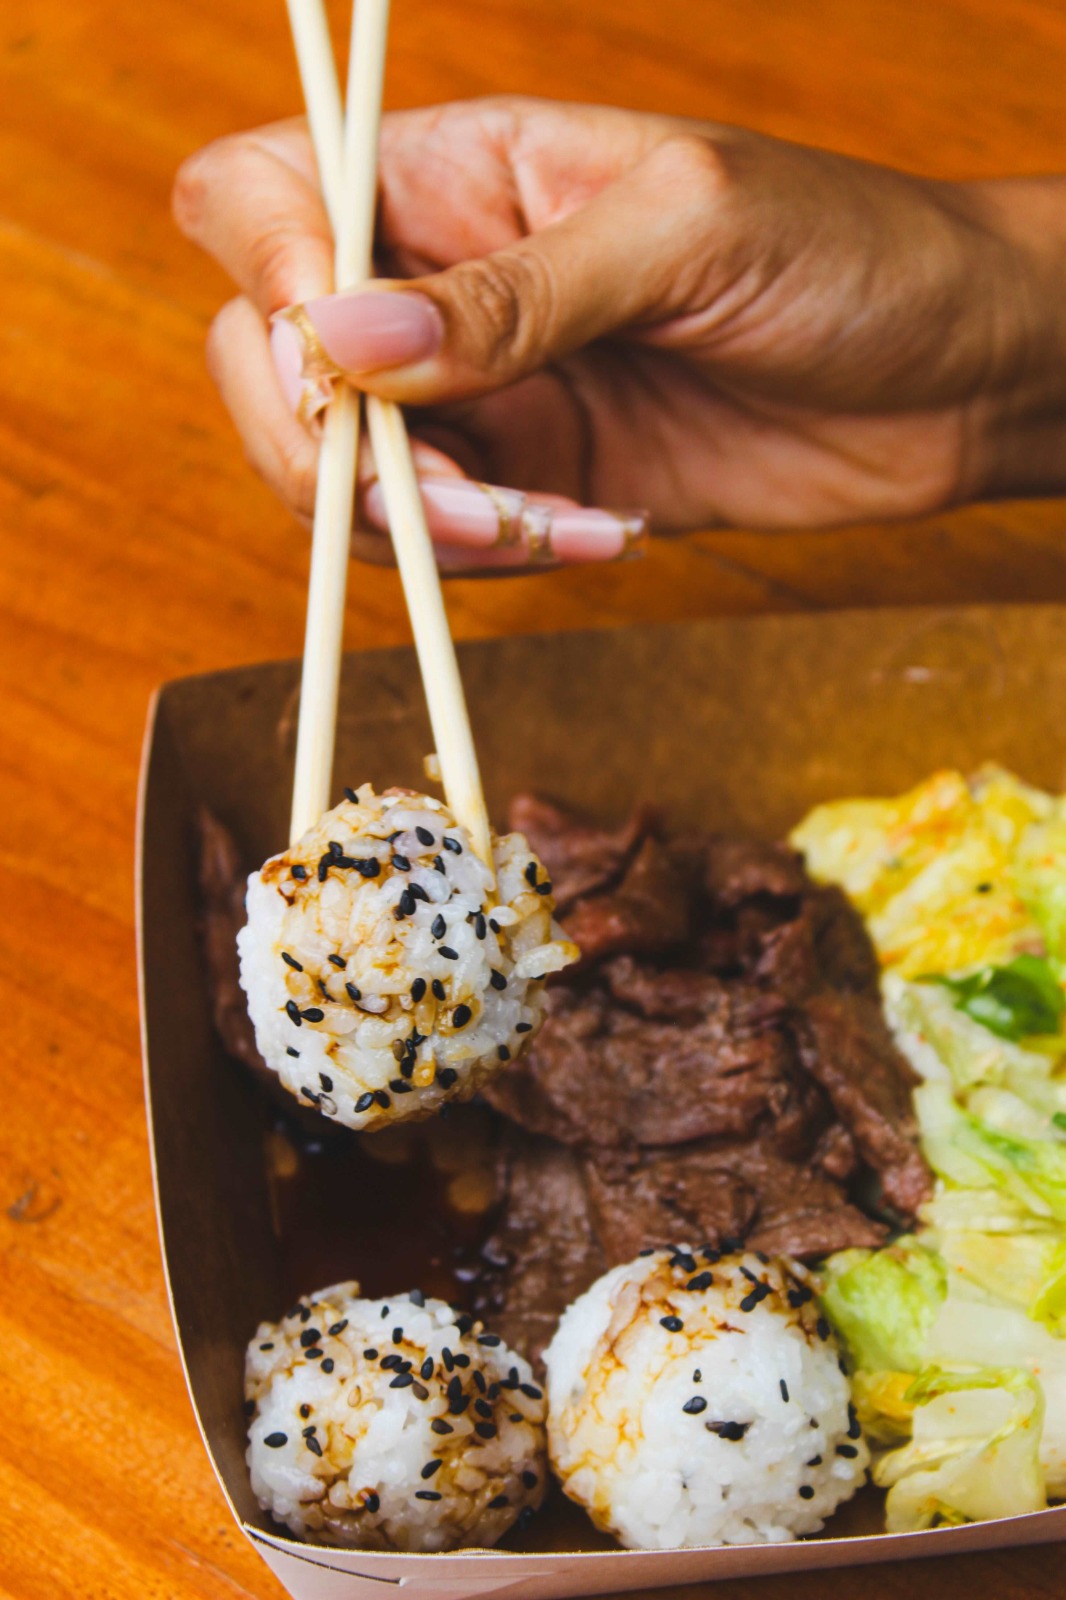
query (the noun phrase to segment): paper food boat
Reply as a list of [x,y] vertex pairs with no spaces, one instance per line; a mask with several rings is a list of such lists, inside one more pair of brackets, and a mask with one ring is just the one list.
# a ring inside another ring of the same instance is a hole
[[[880,1534],[880,1497],[870,1490],[816,1538],[784,1545],[641,1553],[609,1549],[578,1513],[542,1513],[525,1537],[536,1547],[430,1556],[342,1551],[295,1541],[258,1509],[248,1485],[242,1405],[243,1350],[259,1318],[277,1316],[291,1295],[270,1214],[260,1089],[225,1054],[213,1028],[198,937],[195,815],[204,804],[232,829],[252,864],[285,845],[299,666],[280,662],[170,683],[156,697],[149,723],[142,778],[139,843],[139,921],[144,1055],[160,1227],[174,1317],[188,1384],[207,1450],[234,1516],[289,1592],[300,1600],[355,1600],[401,1589],[414,1600],[504,1594],[516,1600],[541,1600],[1049,1541],[1066,1537],[1066,1507],[995,1522],[900,1535]],[[1066,608],[1006,607],[814,615],[516,638],[464,645],[460,653],[491,810],[498,819],[515,790],[535,788],[611,821],[640,800],[654,800],[676,825],[780,837],[813,803],[845,795],[892,793],[947,765],[968,769],[992,758],[1048,789],[1066,789]],[[422,758],[432,746],[413,654],[399,650],[356,655],[345,662],[336,765],[338,782],[424,785]],[[365,1254],[388,1247],[388,1219],[351,1218],[351,1256],[355,1277]]]

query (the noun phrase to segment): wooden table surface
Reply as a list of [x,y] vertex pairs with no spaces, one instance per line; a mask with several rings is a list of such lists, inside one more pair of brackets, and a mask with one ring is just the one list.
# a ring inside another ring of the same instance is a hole
[[[142,725],[151,688],[169,677],[300,652],[308,552],[304,536],[250,474],[206,376],[201,352],[207,322],[226,290],[219,273],[179,238],[168,217],[168,184],[181,157],[211,137],[296,111],[299,98],[281,0],[21,0],[0,21],[0,494],[2,498],[0,823],[6,882],[17,894],[1,933],[0,1002],[5,1100],[0,1142],[0,1589],[20,1600],[187,1600],[282,1593],[230,1520],[198,1440],[177,1359],[157,1248],[141,1091],[133,935],[133,817]],[[508,89],[714,116],[944,176],[1062,170],[1066,16],[1060,0],[504,0],[396,0],[387,100],[397,106]],[[909,526],[808,535],[713,533],[658,547],[642,565],[450,586],[451,613],[460,635],[852,604],[1066,597],[1063,506],[1051,502],[978,507]],[[1061,1553],[1050,1548],[744,1585],[767,1600],[832,1593],[1009,1600],[1061,1593]],[[365,570],[348,613],[349,645],[399,643],[409,636],[395,574]]]

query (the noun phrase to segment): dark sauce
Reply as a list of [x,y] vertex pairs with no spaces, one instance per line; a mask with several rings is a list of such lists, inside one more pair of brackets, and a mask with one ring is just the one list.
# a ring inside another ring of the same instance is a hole
[[498,1136],[497,1118],[484,1107],[456,1106],[441,1120],[360,1135],[342,1130],[311,1131],[304,1122],[269,1111],[264,1140],[264,1154],[286,1303],[331,1283],[357,1279],[362,1294],[371,1298],[402,1293],[416,1286],[428,1295],[468,1308],[472,1285],[481,1267],[481,1250],[495,1213],[495,1147]]

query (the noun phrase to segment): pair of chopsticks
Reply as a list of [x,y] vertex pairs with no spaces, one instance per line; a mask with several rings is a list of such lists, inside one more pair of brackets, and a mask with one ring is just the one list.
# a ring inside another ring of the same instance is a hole
[[[345,114],[322,0],[286,0],[313,145],[335,241],[335,290],[351,289],[371,278],[380,121],[390,0],[355,0]],[[447,803],[460,824],[467,827],[478,855],[492,868],[491,836],[467,708],[403,415],[397,405],[366,396],[367,422],[415,643]],[[293,843],[328,809],[331,786],[351,527],[357,477],[361,398],[347,383],[338,383],[325,415],[316,498],[290,834]]]

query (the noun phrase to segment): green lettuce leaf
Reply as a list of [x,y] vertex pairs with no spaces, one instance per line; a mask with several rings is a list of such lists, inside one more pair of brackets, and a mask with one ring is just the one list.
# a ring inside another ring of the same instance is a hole
[[837,1253],[824,1264],[825,1287],[822,1298],[826,1313],[845,1340],[855,1366],[868,1371],[918,1372],[924,1363],[927,1337],[945,1294],[945,1272],[937,1257],[910,1239],[903,1239],[879,1251],[851,1250]]
[[987,966],[962,978],[930,973],[917,981],[942,985],[954,995],[956,1008],[999,1037],[1016,1042],[1033,1035],[1053,1035],[1058,1032],[1066,999],[1055,972],[1047,959],[1023,953],[1004,965]]
[[921,1372],[906,1395],[914,1405],[910,1442],[880,1457],[872,1468],[873,1481],[887,1490],[886,1525],[889,1532],[909,1531],[934,1525],[1012,1516],[1045,1508],[1048,1501],[1039,1456],[1044,1406],[1041,1388],[1029,1372],[1019,1369],[983,1369],[969,1372],[947,1371],[933,1365]]
[[1066,1222],[1066,1143],[1049,1139],[1031,1138],[997,1129],[958,1106],[945,1083],[926,1082],[915,1091],[914,1098],[926,1158],[939,1175],[961,1186],[977,1188],[998,1187],[1013,1195],[1037,1216],[1050,1216]]

